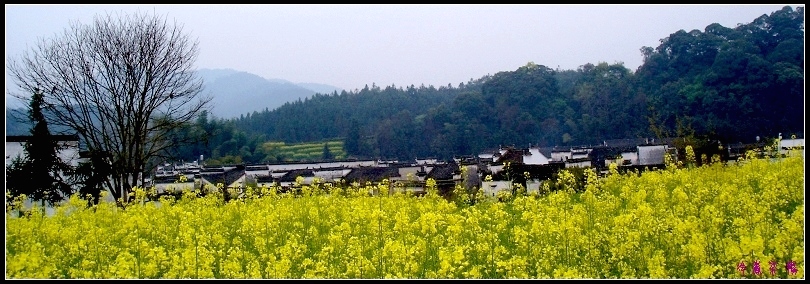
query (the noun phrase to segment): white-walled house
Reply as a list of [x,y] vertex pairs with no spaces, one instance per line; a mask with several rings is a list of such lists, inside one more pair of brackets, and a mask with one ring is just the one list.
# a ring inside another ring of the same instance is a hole
[[[485,196],[492,197],[497,196],[497,193],[501,191],[511,192],[515,184],[512,183],[512,181],[483,181],[480,188],[483,192]],[[532,179],[526,181],[526,193],[529,194],[533,193],[538,193],[544,181]]]
[[638,159],[638,165],[659,165],[664,164],[664,156],[666,153],[668,146],[665,144],[661,145],[637,145]]
[[314,176],[322,181],[327,182],[337,182],[348,174],[352,170],[349,168],[335,168],[331,169],[322,169],[313,171]]
[[502,191],[507,191],[511,192],[512,188],[512,181],[483,181],[481,186],[481,190],[483,190],[485,195],[491,197],[496,196],[497,192]]
[[573,168],[577,167],[579,168],[592,167],[592,161],[590,158],[584,157],[586,158],[569,159],[565,161],[565,168]]
[[[428,171],[424,171],[424,166],[408,166],[406,167],[398,167],[397,169],[399,173],[399,177],[392,177],[388,179],[392,182],[397,181],[417,181],[421,182],[424,181],[424,177]],[[425,173],[425,175],[420,175],[420,173]]]
[[[72,166],[77,166],[81,159],[79,153],[79,140],[78,135],[51,135],[57,142],[60,147],[60,149],[57,154],[62,161]],[[25,155],[24,148],[24,144],[31,139],[32,136],[24,135],[26,136],[6,136],[5,161],[6,166],[10,165],[15,157],[21,157]]]
[[804,138],[795,138],[793,139],[781,139],[780,142],[780,148],[779,150],[780,154],[787,154],[788,150],[803,150],[804,148]]
[[245,175],[248,176],[264,176],[269,175],[269,167],[266,165],[252,165],[250,166],[246,166],[245,171]]
[[478,158],[483,162],[492,163],[490,162],[495,162],[497,159],[496,155],[492,153],[480,153],[479,155],[478,153]]
[[478,157],[481,162],[488,163],[493,163],[497,161],[501,154],[502,149],[487,149],[482,151],[482,152],[478,154]]
[[543,154],[538,147],[531,147],[528,152],[523,154],[523,163],[529,165],[544,165],[549,163],[550,159]]
[[539,190],[542,185],[543,181],[532,179],[526,181],[526,189],[527,193],[538,192],[539,192]]
[[200,171],[200,186],[203,187],[212,186],[216,187],[220,182],[225,188],[232,189],[241,189],[244,185],[246,176],[245,175],[245,166],[223,166],[225,167],[211,168],[205,168]]
[[[311,185],[315,184],[316,179],[320,179],[313,176],[310,176],[306,177],[301,177],[300,182],[301,180],[301,185]],[[298,180],[294,181],[280,181],[279,184],[282,187],[291,187],[297,184]]]
[[589,154],[592,150],[592,148],[584,147],[578,147],[576,148],[572,148],[570,154],[570,158],[568,159],[579,159],[588,158]]
[[285,172],[294,170],[315,169],[349,168],[362,167],[377,166],[381,166],[379,161],[369,160],[365,161],[340,161],[317,163],[294,163],[272,164],[267,165],[269,172]]
[[619,166],[627,166],[638,165],[638,156],[636,147],[622,147],[622,149],[617,151],[617,155],[608,157],[605,158],[604,163],[604,167],[608,167],[612,164],[616,164]]
[[479,153],[478,156],[479,160],[487,162],[491,162],[494,161],[494,154],[488,153]]
[[498,173],[499,172],[503,170],[504,166],[504,165],[500,164],[502,165],[492,165],[488,167],[491,172],[493,175]]
[[621,154],[621,159],[622,161],[618,164],[623,165],[638,165],[638,154],[637,150],[635,151],[622,151]]
[[561,162],[563,162],[567,160],[572,158],[572,154],[570,148],[568,149],[556,149],[552,150],[551,155],[551,160]]
[[416,159],[415,161],[416,165],[434,165],[438,163],[438,159],[434,158],[427,158],[423,159]]

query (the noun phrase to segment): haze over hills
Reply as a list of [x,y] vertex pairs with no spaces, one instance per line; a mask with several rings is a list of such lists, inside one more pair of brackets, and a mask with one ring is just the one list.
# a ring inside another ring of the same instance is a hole
[[211,112],[215,117],[228,119],[256,111],[262,111],[266,109],[272,110],[286,103],[309,97],[317,93],[330,94],[335,91],[339,92],[343,90],[333,86],[315,83],[294,83],[281,79],[267,79],[251,73],[229,69],[199,69],[197,72],[204,81],[204,87],[203,94],[212,95]]
[[[324,84],[314,83],[294,83],[281,79],[267,79],[251,73],[229,69],[197,69],[198,73],[205,83],[202,94],[213,96],[210,105],[211,113],[214,117],[227,119],[236,118],[242,115],[256,111],[260,112],[266,109],[272,110],[287,103],[310,97],[316,93],[325,94],[344,91],[340,88]],[[27,135],[30,128],[26,122],[20,123],[11,117],[12,109],[16,112],[25,111],[25,104],[6,94],[6,135]],[[21,113],[22,118],[26,115]]]

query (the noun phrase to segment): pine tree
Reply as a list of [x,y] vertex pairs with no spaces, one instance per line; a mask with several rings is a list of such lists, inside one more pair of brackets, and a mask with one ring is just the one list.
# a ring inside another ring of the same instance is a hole
[[112,173],[111,167],[105,160],[106,156],[102,153],[97,153],[89,152],[87,160],[79,163],[74,171],[73,176],[74,180],[79,188],[79,193],[82,198],[88,201],[88,206],[91,206],[100,202],[100,193],[104,190],[103,186],[106,177]]
[[334,155],[331,152],[328,146],[328,143],[324,143],[322,158],[324,161],[328,161],[334,159]]
[[71,174],[72,168],[61,160],[57,154],[60,149],[58,143],[50,133],[46,120],[42,112],[43,94],[38,90],[33,94],[30,104],[29,117],[35,124],[31,131],[31,137],[23,147],[25,155],[22,159],[15,160],[7,171],[7,189],[12,197],[24,194],[33,200],[52,205],[62,200],[73,192],[72,188],[63,177]]
[[350,123],[347,134],[345,138],[343,146],[344,146],[344,151],[349,155],[353,155],[357,156],[360,155],[360,131],[358,123],[353,120]]

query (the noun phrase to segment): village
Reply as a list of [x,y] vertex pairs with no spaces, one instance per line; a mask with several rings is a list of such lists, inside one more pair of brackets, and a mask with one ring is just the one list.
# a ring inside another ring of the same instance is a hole
[[[261,187],[279,186],[284,191],[316,183],[327,183],[339,185],[364,184],[377,184],[387,180],[393,193],[395,187],[413,194],[425,193],[426,180],[433,179],[439,190],[450,190],[459,184],[467,189],[476,188],[483,190],[486,196],[496,196],[499,191],[511,191],[515,183],[521,183],[528,193],[539,191],[543,182],[551,179],[559,170],[569,168],[595,168],[600,175],[606,173],[609,165],[615,162],[621,171],[632,170],[659,169],[665,166],[665,155],[677,156],[676,138],[662,139],[639,138],[608,140],[599,145],[568,147],[541,147],[531,146],[527,148],[504,147],[483,151],[475,156],[459,156],[447,161],[433,158],[416,159],[407,161],[391,160],[356,160],[248,165],[204,166],[203,157],[193,162],[167,163],[157,168],[153,177],[148,180],[147,186],[154,187],[159,194],[163,192],[221,186],[240,195],[248,186]],[[725,161],[736,161],[748,149],[762,149],[762,144],[747,145],[741,144],[724,145],[715,141],[718,155]],[[791,149],[804,149],[804,138],[780,139],[780,155]],[[505,168],[511,166],[516,173],[524,173],[528,176],[506,174]]]
[[[678,157],[677,138],[660,139],[638,138],[607,140],[598,145],[585,146],[517,148],[513,146],[502,146],[484,151],[474,156],[459,156],[449,160],[441,160],[434,158],[417,158],[409,161],[372,159],[313,162],[298,162],[267,164],[210,166],[206,165],[202,156],[197,160],[190,162],[164,163],[143,179],[143,187],[154,188],[157,194],[207,188],[220,186],[228,191],[240,194],[249,186],[260,188],[278,186],[284,191],[316,183],[329,183],[334,185],[377,184],[387,180],[393,192],[394,187],[416,194],[424,193],[427,179],[435,180],[438,190],[449,190],[460,184],[466,189],[479,188],[488,196],[495,196],[500,191],[511,191],[515,183],[521,183],[529,193],[538,191],[544,181],[550,180],[559,170],[569,168],[595,168],[600,175],[606,173],[610,163],[616,163],[621,171],[664,168],[664,155]],[[75,166],[83,159],[77,135],[60,135],[55,137],[62,147],[59,153],[60,158]],[[764,143],[724,145],[716,141],[717,152],[724,161],[734,162],[749,149],[763,149]],[[6,136],[6,166],[16,157],[23,154],[23,145],[30,136]],[[780,138],[779,152],[783,155],[790,149],[804,149],[804,138]],[[529,174],[527,176],[506,174],[505,167],[513,167],[512,172]]]

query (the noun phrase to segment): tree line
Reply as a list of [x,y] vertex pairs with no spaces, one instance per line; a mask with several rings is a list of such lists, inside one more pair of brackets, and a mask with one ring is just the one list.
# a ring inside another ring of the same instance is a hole
[[367,86],[359,90],[319,94],[307,99],[287,103],[276,109],[250,113],[234,119],[218,119],[200,115],[195,129],[208,139],[177,151],[180,156],[190,157],[203,153],[215,158],[238,155],[246,163],[281,162],[285,158],[268,156],[262,145],[268,141],[295,143],[339,138],[344,140],[345,152],[352,157],[410,159],[417,157],[448,158],[459,155],[474,155],[485,149],[503,146],[541,146],[597,144],[608,139],[651,137],[688,137],[716,139],[727,143],[752,142],[756,136],[774,136],[779,133],[803,135],[804,121],[804,9],[787,7],[733,28],[712,23],[703,30],[678,31],[663,39],[658,47],[641,47],[644,63],[634,72],[619,63],[584,64],[576,70],[556,70],[531,62],[512,71],[497,73],[454,86]]
[[[198,52],[197,43],[182,33],[182,27],[168,24],[162,17],[143,14],[98,17],[89,25],[76,24],[54,39],[44,40],[28,54],[7,61],[8,73],[22,92],[11,95],[30,102],[31,125],[46,122],[59,132],[78,135],[88,156],[83,183],[95,191],[108,187],[116,199],[125,198],[154,166],[167,160],[193,160],[202,155],[220,162],[264,163],[290,160],[273,149],[276,142],[295,143],[341,139],[348,157],[411,159],[418,157],[448,158],[460,155],[472,155],[499,145],[524,147],[530,144],[540,146],[598,144],[605,139],[644,137],[687,137],[716,139],[728,143],[747,142],[777,134],[804,136],[804,7],[787,7],[732,28],[713,23],[702,30],[678,31],[661,40],[660,46],[639,48],[645,62],[634,72],[619,63],[584,64],[576,70],[557,70],[531,62],[512,71],[500,72],[453,86],[367,86],[359,90],[320,94],[273,109],[249,113],[233,120],[208,117],[209,99],[200,95],[202,83],[191,68]],[[61,171],[36,152],[44,148],[26,146],[26,163],[36,160],[47,161],[39,169],[50,172]],[[47,194],[61,192],[62,182],[51,180]],[[45,137],[50,132],[36,127],[30,132]],[[7,183],[12,180],[7,167]]]

